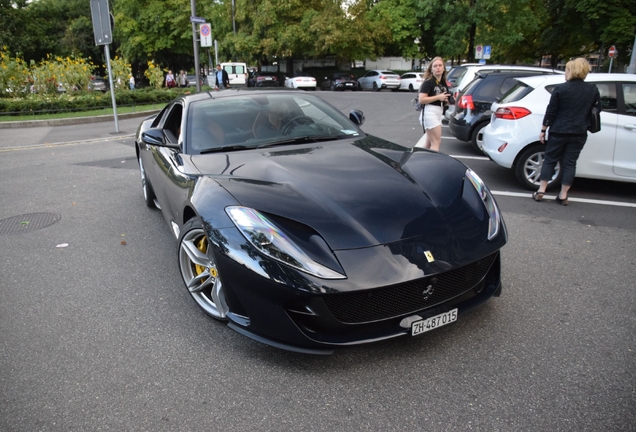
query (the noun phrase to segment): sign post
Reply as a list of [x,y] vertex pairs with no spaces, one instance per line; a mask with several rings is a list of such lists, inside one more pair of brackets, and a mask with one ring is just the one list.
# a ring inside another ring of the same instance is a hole
[[475,48],[475,59],[482,59],[483,57],[483,46],[481,45],[477,45]]
[[212,45],[211,27],[209,23],[203,23],[205,24],[201,24],[199,28],[200,38],[201,47],[211,47]]
[[608,55],[610,58],[609,73],[611,73],[613,60],[614,57],[617,56],[618,52],[613,44],[609,49],[608,51]]
[[105,56],[107,65],[107,70],[109,81],[114,117],[116,134],[119,132],[116,101],[113,82],[110,60],[109,45],[112,41],[112,32],[114,25],[114,18],[111,23],[112,16],[109,11],[109,7],[108,0],[91,0],[90,3],[92,20],[96,45],[104,45]]
[[483,59],[490,59],[491,57],[491,47],[490,45],[486,45],[483,49]]

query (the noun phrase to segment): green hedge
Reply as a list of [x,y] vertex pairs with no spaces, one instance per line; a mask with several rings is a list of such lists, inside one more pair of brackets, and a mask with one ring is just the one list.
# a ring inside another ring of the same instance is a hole
[[[111,93],[77,91],[70,94],[63,94],[52,96],[29,95],[25,98],[0,99],[0,114],[5,115],[44,114],[94,110],[112,107]],[[196,91],[195,88],[188,88],[158,89],[146,88],[132,91],[128,90],[121,90],[116,92],[116,105],[121,106],[145,105],[157,103],[167,103],[179,95]]]

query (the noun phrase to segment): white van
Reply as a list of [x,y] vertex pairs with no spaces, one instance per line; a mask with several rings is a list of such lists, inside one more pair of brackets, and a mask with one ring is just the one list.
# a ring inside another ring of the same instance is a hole
[[221,63],[221,67],[227,72],[229,78],[230,86],[235,85],[246,85],[248,74],[246,63],[236,62],[227,62],[225,63]]

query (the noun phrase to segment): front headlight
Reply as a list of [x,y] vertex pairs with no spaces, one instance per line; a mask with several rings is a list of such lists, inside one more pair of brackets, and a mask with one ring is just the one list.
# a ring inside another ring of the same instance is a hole
[[225,209],[227,214],[246,239],[260,252],[282,263],[301,271],[323,279],[345,279],[345,276],[313,260],[260,212],[250,208],[237,206],[230,206]]
[[482,201],[487,211],[489,217],[488,240],[493,239],[499,232],[501,222],[500,213],[492,195],[481,179],[480,179],[476,173],[469,169],[466,170],[466,178],[471,182]]

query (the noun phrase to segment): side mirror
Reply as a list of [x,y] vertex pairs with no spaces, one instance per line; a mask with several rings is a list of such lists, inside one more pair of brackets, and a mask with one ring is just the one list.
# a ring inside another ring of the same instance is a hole
[[352,122],[358,126],[360,126],[364,123],[365,119],[363,112],[359,110],[352,110],[349,115],[349,118]]
[[150,129],[144,132],[143,131],[141,138],[143,143],[148,145],[159,146],[165,146],[165,138],[162,131],[159,129]]

